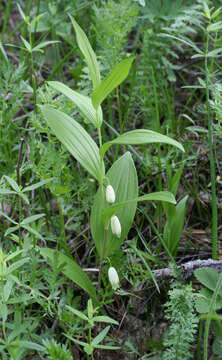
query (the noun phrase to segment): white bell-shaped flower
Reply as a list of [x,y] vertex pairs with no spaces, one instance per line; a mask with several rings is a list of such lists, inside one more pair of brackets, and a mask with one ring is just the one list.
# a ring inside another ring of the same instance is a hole
[[109,203],[114,203],[115,201],[115,192],[112,186],[110,185],[108,185],[106,189],[106,201]]
[[117,272],[114,267],[110,267],[108,271],[108,274],[109,280],[113,290],[117,290],[120,286],[118,273]]
[[117,216],[112,216],[111,219],[111,229],[113,234],[116,235],[119,239],[121,235],[121,225],[119,220]]

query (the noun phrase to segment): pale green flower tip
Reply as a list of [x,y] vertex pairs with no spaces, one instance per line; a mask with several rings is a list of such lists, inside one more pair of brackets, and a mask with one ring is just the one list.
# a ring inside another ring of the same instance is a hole
[[121,225],[119,220],[117,216],[112,216],[111,219],[111,229],[113,234],[116,235],[119,239],[121,235]]
[[117,290],[120,286],[118,273],[117,272],[114,267],[110,267],[108,271],[108,274],[109,280],[113,290]]
[[106,189],[106,201],[109,203],[114,203],[115,201],[115,192],[112,186],[110,185],[108,185]]

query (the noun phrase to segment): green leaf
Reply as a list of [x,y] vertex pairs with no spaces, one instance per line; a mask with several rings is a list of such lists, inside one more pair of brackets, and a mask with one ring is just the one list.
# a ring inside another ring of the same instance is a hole
[[61,42],[59,41],[54,40],[52,41],[48,41],[42,42],[33,48],[32,51],[39,51],[43,48],[47,46],[53,44]]
[[22,192],[21,190],[18,194],[23,200],[26,204],[29,204],[29,201],[27,196],[23,193]]
[[21,224],[21,227],[25,229],[30,233],[33,234],[33,235],[41,240],[43,240],[43,239],[42,235],[30,226],[29,225]]
[[20,189],[18,185],[15,181],[15,180],[11,178],[8,176],[4,175],[4,177],[13,189],[13,190],[17,192],[17,193],[20,192]]
[[109,323],[117,325],[119,325],[118,321],[115,320],[107,316],[97,316],[93,318],[93,321],[96,322],[102,322]]
[[207,31],[209,32],[218,31],[221,29],[222,29],[222,21],[221,21],[211,24],[207,27]]
[[14,283],[15,282],[11,279],[10,280],[9,278],[4,286],[3,290],[4,292],[4,300],[7,302],[11,293]]
[[113,350],[117,350],[121,348],[122,347],[117,346],[105,345],[96,345],[95,348],[100,349]]
[[29,341],[25,341],[19,340],[17,344],[17,341],[15,341],[15,345],[19,345],[19,347],[28,349],[33,350],[45,352],[45,347],[42,346],[36,343]]
[[[203,267],[194,271],[194,274],[197,279],[201,284],[205,286],[209,289],[213,291],[215,290],[217,283],[222,275],[220,274],[214,269],[207,267]],[[221,288],[220,291],[222,290]]]
[[94,106],[96,110],[103,101],[112,91],[115,88],[125,80],[130,70],[134,57],[130,57],[121,61],[120,63],[116,65],[114,69],[111,72],[94,90],[92,94],[92,100],[93,106]]
[[0,319],[1,317],[3,321],[6,322],[8,314],[8,309],[6,304],[4,303],[0,303]]
[[29,262],[29,258],[27,258],[19,260],[8,267],[6,272],[6,276],[8,275],[22,266],[27,262]]
[[56,256],[57,256],[58,266],[65,264],[64,268],[62,269],[62,273],[75,283],[89,294],[90,297],[97,303],[98,303],[98,299],[96,294],[96,290],[90,279],[76,262],[68,257],[62,253],[56,250],[48,248],[39,248],[40,253],[43,257],[47,258],[48,257],[51,261]]
[[[199,293],[197,299],[196,297],[195,306],[197,311],[202,314],[204,313],[208,313],[210,310],[210,304],[212,299],[213,293],[212,291],[206,288],[203,288]],[[222,300],[221,296],[217,296],[216,300],[214,304],[214,310],[218,310],[222,308]]]
[[7,220],[15,225],[18,225],[18,223],[12,219],[6,214],[5,213],[0,211],[0,215],[6,218]]
[[186,212],[186,206],[188,198],[188,195],[181,199],[179,203],[175,206],[171,204],[167,204],[167,206],[165,209],[165,203],[163,206],[165,211],[167,208],[166,216],[167,214],[167,221],[164,228],[163,239],[168,248],[172,255],[176,256],[177,251],[180,239],[183,231]]
[[[45,118],[49,125],[52,129],[57,137],[82,166],[95,178],[100,181],[101,174],[100,159],[99,150],[96,144],[80,124],[64,113],[48,105],[44,105],[46,106],[41,106],[41,110]],[[104,164],[102,170],[104,176]]]
[[27,41],[21,36],[20,36],[23,43],[27,51],[30,53],[32,52],[32,50],[31,46],[28,41]]
[[117,203],[109,207],[105,208],[102,212],[102,216],[106,224],[110,219],[114,214],[116,214],[119,209],[123,208],[128,205],[139,202],[140,201],[165,201],[173,204],[177,203],[172,193],[163,191],[159,192],[156,192],[145,195],[119,203]]
[[90,344],[86,344],[84,347],[84,352],[88,354],[88,355],[92,355],[94,350],[94,347]]
[[206,18],[210,19],[211,17],[210,10],[207,3],[205,1],[203,2],[204,10],[204,14],[206,17]]
[[194,49],[197,53],[202,54],[204,54],[204,52],[198,48],[195,44],[195,43],[190,40],[186,38],[185,39],[176,37],[176,36],[164,33],[161,33],[160,36],[167,37],[177,40]]
[[[89,345],[87,343],[83,342],[72,337],[64,333],[65,336],[72,341],[80,345],[86,347],[84,346]],[[93,347],[92,348],[93,350]]]
[[17,256],[23,252],[23,250],[17,250],[15,251],[6,257],[6,260],[7,262],[11,260],[15,257]]
[[90,98],[75,91],[71,89],[67,86],[60,82],[56,81],[49,81],[48,84],[50,86],[56,90],[60,92],[69,98],[78,108],[81,111],[82,115],[86,117],[96,128],[100,127],[103,121],[103,116],[101,106],[99,106],[97,113],[94,107],[93,108],[92,102]]
[[36,23],[38,23],[40,20],[41,19],[48,13],[45,12],[41,14],[40,14],[33,19],[30,23],[30,28],[32,32],[34,32]]
[[78,310],[71,307],[67,305],[66,304],[66,308],[70,311],[75,315],[82,319],[83,320],[88,322],[89,320],[87,316],[83,313],[79,311]]
[[97,61],[96,56],[92,48],[86,35],[79,25],[78,24],[73,18],[74,17],[70,16],[74,29],[76,33],[77,42],[80,49],[83,54],[90,73],[91,78],[93,83],[93,87],[95,88],[99,85],[100,81],[100,73],[99,66]]
[[[117,202],[122,202],[137,198],[138,194],[138,184],[137,175],[134,163],[130,153],[128,151],[114,163],[106,175],[115,192]],[[136,202],[133,202],[128,205],[118,210],[117,215],[120,221],[122,229],[121,236],[119,239],[115,236],[114,236],[109,227],[106,251],[106,256],[111,255],[115,250],[119,248],[126,237],[133,221],[136,209]],[[100,256],[102,255],[104,242],[104,223],[102,219],[103,203],[100,188],[96,194],[90,217],[90,225],[93,238],[98,252]]]
[[56,178],[52,178],[48,179],[41,181],[29,186],[25,187],[22,191],[23,193],[25,192],[32,191],[50,182],[54,180]]
[[7,54],[8,53],[6,53],[2,44],[0,40],[0,53],[2,54],[3,60],[4,60],[7,65],[9,61],[8,59]]
[[176,170],[175,171],[174,175],[172,175],[172,167],[171,165],[167,166],[167,168],[168,174],[170,170],[170,176],[169,174],[170,182],[168,191],[169,190],[175,197],[176,195],[180,181],[183,171],[185,164],[185,162],[183,162],[181,166]]
[[15,194],[17,194],[17,192],[15,192],[15,191],[2,188],[1,190],[0,188],[0,195]]
[[222,48],[221,47],[216,49],[215,49],[207,53],[207,57],[212,57],[221,56],[222,54]]
[[21,225],[25,225],[33,222],[45,216],[45,214],[38,214],[36,215],[30,216],[24,219],[21,223]]
[[104,339],[108,332],[110,328],[110,326],[108,326],[102,330],[93,340],[91,344],[93,345],[91,346],[95,346],[97,345]]
[[111,145],[115,144],[130,145],[135,145],[153,143],[163,143],[175,146],[184,152],[184,149],[182,145],[175,140],[169,137],[153,131],[144,129],[140,129],[138,130],[134,130],[127,132],[122,135],[119,136],[113,140],[104,144],[103,145],[100,150],[101,157],[102,155],[103,157],[105,153]]
[[9,227],[7,229],[4,234],[6,236],[7,236],[11,233],[17,231],[19,228],[18,224],[17,226]]
[[17,5],[18,9],[21,16],[26,23],[27,23],[27,18],[24,13],[20,5],[18,3]]
[[222,11],[222,7],[221,7],[217,9],[216,9],[214,13],[211,15],[211,19],[213,19],[219,15],[220,15],[220,14]]

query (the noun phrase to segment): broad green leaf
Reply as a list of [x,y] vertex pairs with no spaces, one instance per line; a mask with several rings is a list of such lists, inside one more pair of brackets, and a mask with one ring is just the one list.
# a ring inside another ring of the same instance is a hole
[[51,87],[60,92],[66,96],[77,106],[80,111],[96,128],[100,127],[103,121],[103,116],[101,106],[99,106],[97,113],[94,107],[93,108],[92,102],[90,98],[75,91],[71,89],[67,86],[60,82],[56,81],[49,81],[48,83]]
[[99,85],[100,81],[100,74],[99,65],[97,61],[96,56],[92,48],[86,35],[79,25],[78,24],[73,18],[74,17],[70,16],[76,35],[78,45],[80,49],[83,54],[90,73],[91,78],[93,83],[93,87],[95,88]]
[[25,192],[32,191],[50,182],[54,180],[56,178],[52,178],[44,180],[43,180],[32,185],[30,185],[26,187],[22,190],[23,194]]
[[[210,310],[210,304],[212,299],[213,293],[212,291],[206,288],[203,288],[198,295],[199,295],[196,299],[195,304],[196,310],[200,313],[208,313]],[[214,304],[214,310],[218,310],[222,308],[222,300],[221,296],[217,296],[217,298]]]
[[[176,206],[171,204],[167,204],[167,214],[166,212],[167,217],[167,221],[164,228],[163,239],[168,248],[172,255],[176,256],[177,251],[179,242],[183,231],[186,212],[186,206],[188,198],[188,195],[183,198],[180,201]],[[165,203],[164,205],[164,211],[165,209]]]
[[118,210],[123,208],[128,205],[139,202],[140,201],[165,201],[173,204],[177,203],[172,193],[163,191],[159,192],[156,192],[145,195],[119,203],[117,203],[109,207],[105,208],[102,212],[102,218],[104,219],[105,223],[109,222],[110,219]]
[[185,162],[183,162],[181,166],[178,168],[173,176],[171,176],[170,182],[169,191],[173,193],[174,196],[176,196],[176,195],[180,181],[183,171],[185,164]]
[[76,262],[68,257],[62,253],[56,250],[48,248],[39,248],[40,253],[43,257],[53,259],[56,254],[58,262],[58,267],[65,263],[65,265],[62,271],[65,276],[66,276],[84,290],[88,293],[90,297],[98,303],[98,299],[96,294],[96,290],[90,279]]
[[173,139],[169,137],[153,131],[144,129],[137,129],[139,130],[134,130],[127,132],[122,135],[119,136],[113,140],[104,144],[103,145],[100,150],[100,154],[103,156],[110,146],[114,144],[131,145],[135,145],[153,143],[163,143],[175,146],[184,152],[184,148],[183,147],[180,143]]
[[[52,129],[57,137],[69,151],[84,168],[94,177],[99,181],[101,176],[100,165],[100,159],[99,150],[96,144],[81,125],[66,114],[48,105],[40,106],[44,116],[49,125]],[[104,166],[102,163],[102,171],[104,176]]]
[[94,106],[96,110],[103,101],[113,90],[115,88],[123,82],[126,78],[127,77],[131,67],[134,57],[130,57],[121,61],[120,63],[115,66],[115,67],[107,77],[103,79],[101,83],[95,88],[92,94],[92,100],[93,106]]
[[[134,163],[130,153],[127,152],[113,164],[109,171],[106,174],[115,192],[117,202],[122,202],[134,199],[138,197],[138,184],[137,175]],[[136,203],[134,200],[132,203],[118,210],[116,214],[120,221],[122,229],[121,236],[119,239],[113,235],[110,229],[108,231],[108,238],[106,252],[106,256],[111,255],[115,250],[119,248],[126,237],[133,221],[136,209]],[[98,252],[100,256],[102,255],[104,243],[104,223],[102,218],[103,204],[101,192],[99,188],[95,197],[91,213],[90,224],[92,235]]]
[[45,216],[45,214],[38,214],[36,215],[30,216],[24,219],[21,223],[21,225],[25,225],[33,222]]
[[[201,284],[205,286],[209,289],[213,291],[214,291],[221,275],[214,269],[207,267],[203,267],[194,271],[194,274],[197,279]],[[221,288],[220,292],[222,290]],[[222,295],[222,293],[219,294]]]

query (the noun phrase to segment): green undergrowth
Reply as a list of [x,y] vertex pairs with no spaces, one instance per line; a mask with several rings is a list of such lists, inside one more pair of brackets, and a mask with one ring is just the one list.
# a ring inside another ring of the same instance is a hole
[[[71,0],[51,1],[35,0],[0,2],[0,245],[0,358],[4,360],[54,359],[149,359],[158,360],[221,359],[221,275],[213,268],[199,268],[188,277],[177,268],[183,263],[194,260],[220,259],[220,231],[222,199],[221,195],[222,139],[221,30],[222,0],[202,0],[193,1],[173,0]],[[162,268],[169,268],[174,277],[158,276]]]

